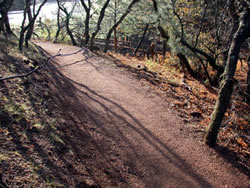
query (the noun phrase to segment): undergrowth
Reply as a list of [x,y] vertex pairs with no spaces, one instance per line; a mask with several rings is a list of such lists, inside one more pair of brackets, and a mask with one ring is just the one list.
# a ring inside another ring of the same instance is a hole
[[[47,85],[47,78],[40,73],[42,72],[36,72],[29,77],[13,79],[0,82],[0,176],[7,187],[45,187],[59,185],[50,175],[46,173],[46,166],[42,161],[42,157],[39,151],[40,146],[35,137],[39,134],[42,138],[46,135],[48,131],[52,134],[57,135],[56,130],[52,128],[53,123],[55,123],[53,112],[47,105],[50,101],[50,92]],[[34,44],[30,45],[29,49],[25,48],[23,53],[18,52],[18,43],[15,39],[7,41],[4,37],[0,37],[0,73],[1,77],[5,77],[13,75],[25,73],[35,68],[47,60],[39,51]],[[48,141],[53,143],[53,137],[52,137]]]

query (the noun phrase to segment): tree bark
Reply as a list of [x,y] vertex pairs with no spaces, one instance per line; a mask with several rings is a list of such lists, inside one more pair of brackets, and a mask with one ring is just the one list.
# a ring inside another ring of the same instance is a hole
[[140,1],[141,0],[132,0],[132,1],[128,7],[126,11],[120,18],[111,28],[108,33],[106,39],[104,52],[106,53],[108,49],[109,45],[109,42],[112,34],[114,30],[118,27],[130,12],[132,8],[136,3]]
[[145,36],[149,26],[149,24],[147,24],[145,28],[142,36],[139,42],[136,47],[135,52],[134,50],[133,56],[136,56],[136,54]]
[[6,37],[8,33],[10,35],[14,35],[14,33],[12,31],[9,23],[8,12],[12,5],[14,0],[3,0],[0,4],[0,12],[1,16],[0,21],[0,33],[2,30],[4,34]]
[[234,75],[236,70],[237,63],[241,45],[250,35],[250,13],[248,9],[241,14],[239,27],[237,31],[234,35],[228,54],[228,56],[226,64],[225,71],[223,74],[224,79],[222,80],[220,88],[218,97],[213,113],[212,113],[210,122],[205,138],[205,143],[211,147],[215,146],[218,133],[225,113],[228,107],[231,97],[233,90],[234,79]]
[[[30,6],[28,6],[27,9],[28,18],[30,23],[31,23],[30,27],[29,27],[25,37],[25,45],[28,49],[29,44],[28,43],[29,40],[31,39],[34,28],[34,23],[32,21],[33,18]],[[33,6],[35,6],[34,4]]]
[[22,53],[23,49],[23,45],[25,34],[25,30],[26,32],[25,28],[25,24],[27,16],[27,9],[28,3],[27,5],[28,1],[26,1],[26,6],[24,10],[23,16],[23,20],[22,22],[20,34],[19,41],[19,49]]
[[67,14],[66,19],[66,24],[65,24],[68,35],[69,35],[72,42],[73,46],[77,46],[77,43],[69,26],[70,20],[70,18]]
[[26,5],[24,12],[24,17],[21,28],[19,42],[19,49],[22,53],[23,49],[23,43],[25,38],[25,34],[29,28],[33,25],[34,25],[35,22],[41,10],[41,9],[47,1],[48,0],[44,0],[42,4],[39,7],[37,11],[34,15],[32,19],[33,20],[30,20],[28,25],[26,26],[25,27],[26,18],[26,14],[28,10],[28,7],[26,7],[31,5],[30,4],[31,0],[26,0]]
[[222,68],[221,67],[217,65],[215,59],[203,51],[197,48],[193,47],[184,40],[184,38],[183,38],[179,41],[191,51],[196,54],[197,53],[205,57],[207,60],[209,64],[214,70],[218,70]]
[[250,57],[249,55],[248,62],[248,67],[247,82],[247,102],[249,106],[250,104]]
[[197,77],[195,73],[192,69],[188,61],[185,56],[186,55],[184,55],[180,53],[177,54],[177,55],[180,61],[180,63],[184,68],[185,66],[188,72],[193,78],[197,79]]
[[60,4],[59,0],[57,0],[58,9],[57,12],[57,29],[55,39],[54,41],[55,43],[58,42],[58,38],[62,27],[61,28],[60,21],[60,6],[59,8]]
[[159,32],[160,32],[161,37],[165,40],[162,41],[163,46],[163,50],[162,53],[164,60],[165,58],[165,57],[167,49],[167,42],[169,39],[169,37],[167,31],[164,30],[161,25],[157,25],[159,26],[157,27]]
[[158,12],[158,5],[156,0],[152,0],[153,2],[154,11],[157,12]]
[[65,25],[67,33],[69,36],[73,45],[73,46],[77,46],[77,43],[71,30],[69,24],[70,26],[70,21],[72,13],[76,5],[77,4],[75,4],[70,12],[68,12],[66,7],[65,7],[57,0],[58,5],[60,10],[62,10],[66,16]]
[[[117,51],[118,44],[117,39],[117,28],[115,28],[114,31],[114,46],[115,54]],[[115,0],[115,4],[114,17],[114,23],[118,22],[117,21],[117,0]]]
[[111,0],[107,0],[101,10],[100,15],[98,19],[98,21],[96,29],[94,33],[92,33],[91,40],[91,46],[92,48],[94,44],[94,40],[96,36],[101,29],[101,24],[105,15],[105,11],[108,6],[108,5],[110,1]]
[[88,8],[87,6],[84,1],[85,0],[81,0],[81,3],[84,8],[86,13],[85,24],[85,44],[86,46],[89,42],[90,37],[89,32],[90,15],[91,6],[91,2],[92,1],[88,0]]
[[157,25],[159,26],[157,27],[160,33],[161,37],[165,39],[167,43],[168,39],[169,41],[169,36],[167,32],[168,31],[165,31],[161,25]]

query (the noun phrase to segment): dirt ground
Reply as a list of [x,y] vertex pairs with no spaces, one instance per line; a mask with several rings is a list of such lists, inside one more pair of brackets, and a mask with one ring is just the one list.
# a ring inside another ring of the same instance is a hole
[[[74,55],[57,57],[53,63],[48,66],[53,81],[48,84],[53,90],[54,109],[61,109],[61,114],[58,114],[59,129],[62,134],[56,148],[45,154],[50,167],[54,171],[53,178],[62,185],[66,187],[172,187],[249,187],[249,178],[223,159],[214,151],[192,137],[188,129],[177,115],[169,109],[169,104],[157,92],[151,89],[150,85],[139,81],[124,69],[116,67],[114,63],[99,57],[86,49]],[[60,54],[66,54],[78,51],[79,47],[48,43],[37,43],[50,55],[56,55],[61,48]],[[38,143],[40,138],[34,138]],[[49,147],[45,143],[44,148]]]

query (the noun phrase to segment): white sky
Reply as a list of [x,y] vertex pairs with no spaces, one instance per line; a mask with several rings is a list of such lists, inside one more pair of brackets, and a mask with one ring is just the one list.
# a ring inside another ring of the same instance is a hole
[[[38,17],[42,17],[43,19],[47,18],[52,19],[56,19],[57,9],[57,3],[55,2],[49,2],[51,3],[46,3],[42,8],[40,13]],[[12,11],[10,12],[9,13],[9,21],[11,25],[21,25],[23,18],[23,11]],[[66,7],[71,7],[72,5],[72,3],[71,2],[67,2],[66,5]],[[37,8],[39,6],[38,4]]]

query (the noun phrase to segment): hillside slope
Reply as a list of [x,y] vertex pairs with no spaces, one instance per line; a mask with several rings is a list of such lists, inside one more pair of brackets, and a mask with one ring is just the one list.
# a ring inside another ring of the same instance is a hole
[[[62,55],[56,58],[45,67],[28,77],[1,82],[0,95],[1,99],[0,126],[0,183],[4,184],[9,187],[28,186],[35,187],[177,187],[245,187],[249,186],[249,178],[233,167],[211,149],[206,147],[191,136],[188,129],[177,115],[171,111],[165,98],[160,97],[159,93],[151,89],[151,85],[146,82],[140,82],[126,70],[118,67],[112,62],[97,56],[87,50],[84,50],[74,53],[80,49],[76,47],[47,43],[39,43],[48,52],[47,56],[56,55],[61,48],[60,53],[72,55]],[[34,46],[31,50],[25,50],[27,54],[18,54],[15,41],[9,43],[1,38],[0,43],[1,48],[0,55],[1,62],[0,75],[4,76],[26,72],[48,61]]]

